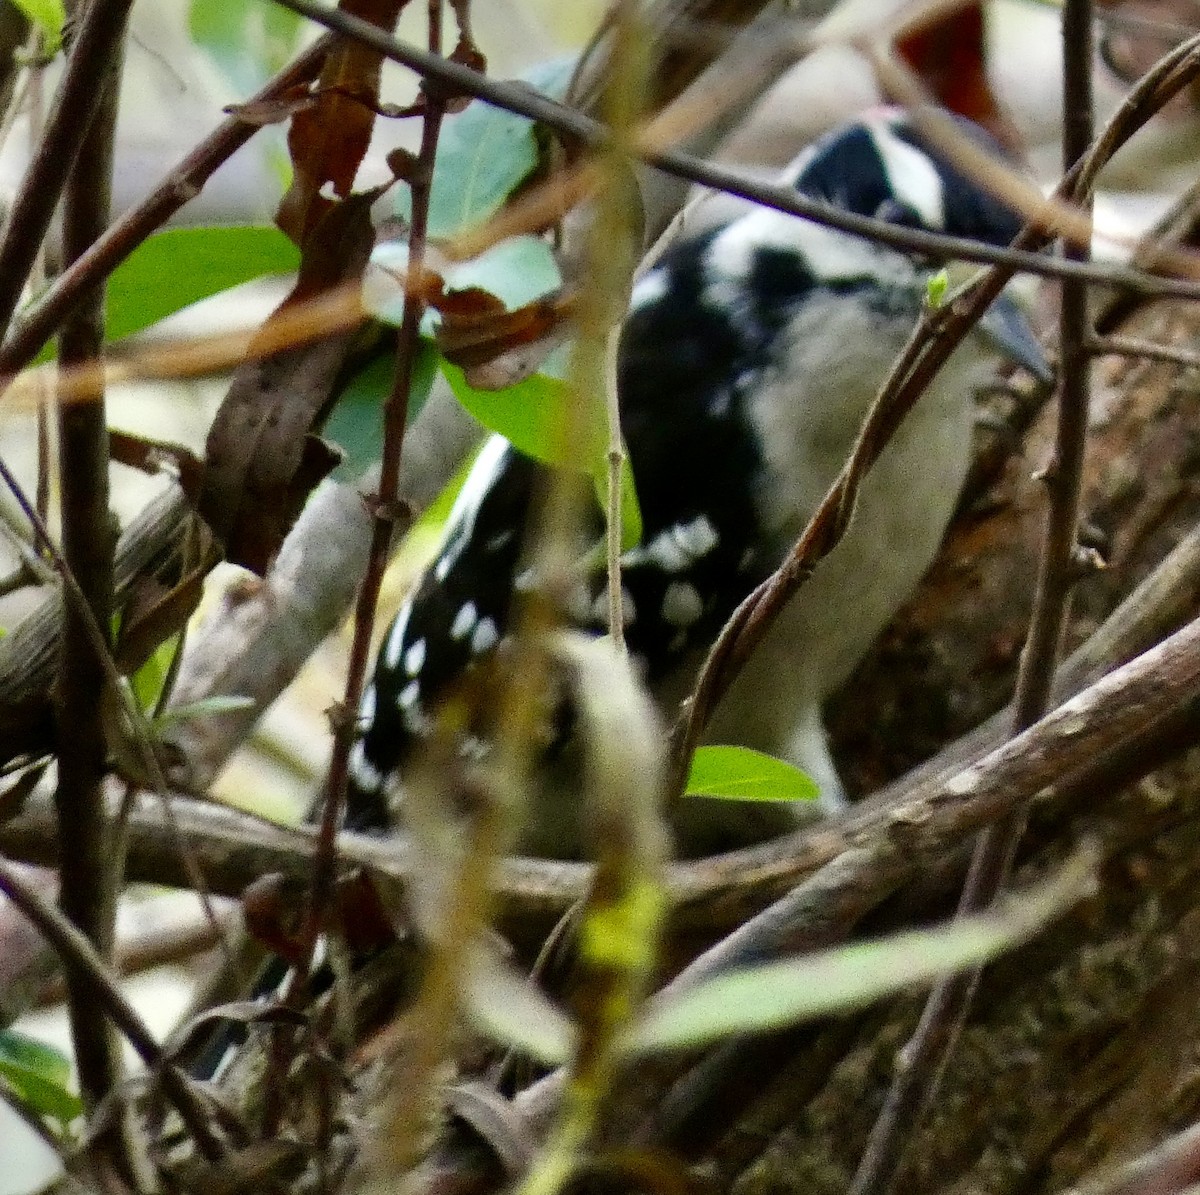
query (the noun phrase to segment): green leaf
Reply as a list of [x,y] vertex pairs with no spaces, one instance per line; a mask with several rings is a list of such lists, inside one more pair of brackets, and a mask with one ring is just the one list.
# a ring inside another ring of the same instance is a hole
[[[379,459],[382,440],[382,407],[392,389],[395,372],[395,358],[393,346],[389,344],[354,374],[342,390],[322,432],[323,437],[340,446],[346,455],[333,474],[337,478],[348,481],[356,480],[370,464]],[[438,354],[430,342],[422,340],[418,349],[408,403],[409,423],[417,416],[428,396],[438,367]]]
[[520,235],[500,242],[476,258],[450,266],[444,276],[447,290],[458,290],[479,287],[498,297],[509,310],[515,310],[558,289],[561,284],[561,276],[550,246],[541,238],[530,235]]
[[285,66],[295,51],[303,22],[300,15],[275,4],[263,4],[255,0],[192,0],[189,10],[189,33],[194,43],[205,52],[238,90],[250,94]]
[[143,329],[192,303],[263,275],[292,272],[299,267],[299,252],[289,239],[274,226],[216,226],[164,230],[150,237],[112,273],[108,287],[106,336],[113,341]]
[[645,1018],[633,1029],[626,1048],[634,1053],[702,1047],[732,1035],[763,1032],[859,1007],[913,984],[927,984],[941,976],[984,964],[1029,938],[1095,889],[1095,851],[1083,850],[1052,877],[1008,898],[994,911],[959,919],[933,928],[897,934],[877,941],[816,952],[810,955],[734,970],[649,1001]]
[[35,25],[40,29],[45,39],[45,47],[48,54],[56,54],[61,47],[62,31],[66,18],[65,8],[63,0],[14,0],[15,5]]
[[255,702],[254,698],[242,695],[216,695],[168,709],[156,720],[155,725],[159,728],[197,718],[239,711],[253,707]]
[[501,390],[489,391],[475,389],[467,381],[461,368],[441,357],[439,366],[458,401],[484,426],[502,435],[521,452],[545,464],[569,468],[595,476],[599,467],[605,466],[606,433],[599,423],[579,444],[564,443],[563,428],[569,425],[569,405],[573,400],[572,388],[563,380],[540,373]]
[[931,309],[936,310],[942,306],[950,285],[949,275],[946,269],[941,269],[928,279],[926,285],[926,302]]
[[[438,145],[431,193],[428,230],[431,237],[446,237],[493,214],[539,165],[542,149],[533,122],[477,100],[445,122]],[[542,64],[522,76],[524,81],[541,92],[557,97],[563,95],[575,66],[573,58]],[[408,188],[402,188],[397,194],[396,214],[407,219],[412,209]]]
[[181,643],[181,635],[175,634],[159,645],[141,667],[130,678],[130,685],[139,708],[148,713],[157,706],[170,673],[173,662]]
[[23,1034],[10,1030],[0,1031],[0,1075],[34,1110],[65,1125],[82,1114],[81,1100],[67,1089],[71,1074],[70,1061],[58,1050]]
[[764,801],[812,800],[818,796],[819,787],[808,775],[788,763],[760,752],[740,746],[706,746],[698,749],[694,755],[687,784],[687,794],[733,800]]

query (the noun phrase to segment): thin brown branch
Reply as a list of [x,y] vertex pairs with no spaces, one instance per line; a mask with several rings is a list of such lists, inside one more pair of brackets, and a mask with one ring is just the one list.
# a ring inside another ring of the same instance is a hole
[[0,243],[0,328],[7,330],[34,261],[48,229],[54,210],[78,155],[96,108],[97,87],[122,38],[132,0],[92,0],[84,10],[47,123],[9,212]]
[[[408,405],[420,343],[419,332],[426,304],[420,289],[406,287],[403,313],[398,336],[392,388],[383,410],[383,453],[378,491],[372,502],[373,528],[366,569],[357,599],[350,659],[340,715],[334,721],[334,744],[322,802],[318,853],[313,873],[310,916],[308,926],[310,952],[315,946],[334,879],[336,863],[336,834],[342,822],[348,784],[348,759],[357,734],[356,716],[365,686],[376,608],[397,520],[401,515],[400,469],[408,412]],[[434,163],[446,102],[429,89],[426,94],[421,141],[410,182],[411,208],[409,243],[410,278],[422,276]]]
[[[1018,736],[1043,717],[1050,702],[1072,587],[1079,578],[1078,525],[1090,397],[1088,288],[1080,279],[1062,284],[1060,324],[1059,410],[1054,459],[1046,471],[1049,507],[1029,632],[1019,670],[1013,717],[1013,735]],[[976,969],[945,978],[931,993],[912,1038],[897,1057],[896,1072],[851,1185],[852,1195],[890,1195],[901,1177],[906,1155],[935,1096],[965,1022],[981,972]],[[1084,163],[1093,142],[1092,43],[1093,17],[1091,0],[1067,0],[1063,13],[1064,84],[1063,169],[1066,174]],[[1017,804],[979,836],[959,904],[959,915],[966,916],[991,906],[1008,878],[1027,817],[1025,804]],[[1090,211],[1090,194],[1085,181],[1068,195],[1086,211]],[[1073,260],[1087,260],[1089,247],[1065,243],[1063,254]]]
[[[94,283],[112,273],[147,237],[199,194],[215,170],[250,140],[260,127],[236,115],[226,120],[184,158],[143,201],[125,213],[69,265],[48,290],[19,315],[0,348],[0,379],[7,379],[29,364],[73,307]],[[317,41],[249,100],[249,104],[266,104],[279,98],[315,77],[333,39],[327,36]]]
[[1111,335],[1105,337],[1091,336],[1087,343],[1087,351],[1095,356],[1117,355],[1164,362],[1181,366],[1188,369],[1200,369],[1200,352],[1179,347],[1162,344],[1140,338]]
[[[103,716],[106,682],[103,655],[107,650],[113,607],[113,558],[117,528],[109,508],[107,415],[103,394],[90,404],[63,403],[58,406],[63,556],[79,587],[83,604],[69,603],[64,611],[63,646],[56,686],[55,716],[59,749],[55,798],[63,840],[59,903],[63,911],[86,936],[102,959],[111,957],[120,876],[112,825],[105,809],[103,786],[107,757]],[[95,113],[64,192],[63,257],[71,263],[101,235],[108,222],[122,47],[118,40],[101,75]],[[119,1056],[104,1007],[95,1001],[87,982],[68,971],[68,1003],[75,1052],[84,1102],[92,1112],[116,1088],[120,1074]],[[104,287],[102,281],[91,287],[63,326],[58,357],[67,369],[99,359],[104,341]],[[106,641],[102,646],[92,643],[91,626],[101,627]]]
[[85,937],[68,921],[36,893],[7,862],[0,860],[0,888],[39,930],[60,956],[73,982],[85,986],[94,1000],[103,1007],[147,1067],[154,1073],[205,1157],[215,1161],[225,1154],[224,1146],[211,1127],[210,1118],[199,1097],[182,1074],[167,1061],[146,1025],[121,991],[119,983]]

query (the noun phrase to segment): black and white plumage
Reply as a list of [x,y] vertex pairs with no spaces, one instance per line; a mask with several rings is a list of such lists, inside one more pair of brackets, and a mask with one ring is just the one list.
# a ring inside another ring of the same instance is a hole
[[[741,599],[777,565],[835,478],[883,377],[918,319],[932,264],[772,210],[756,209],[673,245],[635,287],[620,343],[618,378],[623,430],[644,517],[644,540],[622,558],[627,641],[668,717],[687,693],[705,649]],[[709,740],[744,744],[791,760],[816,777],[831,808],[843,799],[820,721],[821,704],[841,683],[929,566],[951,514],[967,467],[975,384],[997,360],[997,345],[1033,369],[1041,367],[1035,344],[1009,310],[959,349],[909,416],[864,483],[852,528],[782,615],[715,715]],[[523,528],[540,468],[494,436],[486,442],[454,506],[443,547],[387,634],[362,711],[364,731],[354,753],[351,817],[362,824],[387,816],[380,796],[430,729],[436,703],[505,637],[520,581]],[[925,147],[904,115],[880,110],[843,127],[808,149],[785,175],[799,190],[862,214],[1006,245],[1020,228],[1015,216]],[[761,836],[796,816],[790,808],[737,805],[704,810],[687,802],[686,850],[694,852]],[[549,854],[577,854],[572,814],[535,806],[524,846]],[[571,605],[570,620],[599,634],[607,627],[603,572],[595,571]],[[542,800],[569,805],[579,794],[550,792]]]

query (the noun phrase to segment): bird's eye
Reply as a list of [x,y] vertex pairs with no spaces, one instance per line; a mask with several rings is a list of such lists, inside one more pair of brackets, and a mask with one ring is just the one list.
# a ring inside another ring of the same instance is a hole
[[879,204],[875,212],[875,218],[895,224],[915,228],[924,228],[925,224],[920,215],[915,208],[893,197],[889,197]]

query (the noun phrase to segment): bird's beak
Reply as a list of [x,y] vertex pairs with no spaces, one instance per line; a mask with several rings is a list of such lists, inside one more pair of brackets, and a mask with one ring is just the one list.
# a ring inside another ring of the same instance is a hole
[[1054,378],[1042,348],[1019,305],[1007,295],[1001,295],[988,309],[978,324],[981,331],[1004,356],[1024,368],[1041,382],[1048,383]]

